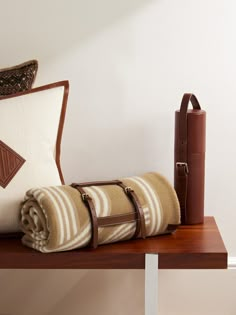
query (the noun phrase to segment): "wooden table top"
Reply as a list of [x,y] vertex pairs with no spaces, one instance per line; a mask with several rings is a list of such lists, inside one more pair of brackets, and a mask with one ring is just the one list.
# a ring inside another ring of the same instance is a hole
[[214,217],[205,217],[205,224],[180,226],[176,232],[172,234],[148,238],[144,240],[140,239],[99,246],[96,250],[88,248],[58,253],[44,254],[23,246],[19,239],[0,239],[0,268],[9,269],[145,269],[145,253],[159,253],[159,269],[220,269],[227,268],[227,252],[216,224]]

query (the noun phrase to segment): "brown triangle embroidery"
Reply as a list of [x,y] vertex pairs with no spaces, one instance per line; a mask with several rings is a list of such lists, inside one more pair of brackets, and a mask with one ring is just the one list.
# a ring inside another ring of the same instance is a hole
[[0,140],[0,185],[4,188],[8,187],[7,186],[25,162],[25,159],[23,158],[12,149],[5,144],[5,143]]

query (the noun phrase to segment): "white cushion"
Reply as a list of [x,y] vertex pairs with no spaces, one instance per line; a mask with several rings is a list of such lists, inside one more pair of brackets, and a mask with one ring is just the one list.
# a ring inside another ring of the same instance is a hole
[[[17,95],[0,99],[0,139],[3,143],[0,147],[0,234],[5,233],[10,233],[19,231],[19,213],[20,205],[23,200],[26,191],[33,187],[60,185],[63,183],[63,179],[60,167],[60,145],[65,114],[69,86],[68,81],[62,81],[33,89],[27,92],[17,94]],[[16,173],[7,184],[3,184],[4,181],[14,168],[18,169]],[[19,155],[12,157],[7,148],[7,146]],[[25,161],[22,165],[18,165],[19,161],[18,156],[21,156]]]

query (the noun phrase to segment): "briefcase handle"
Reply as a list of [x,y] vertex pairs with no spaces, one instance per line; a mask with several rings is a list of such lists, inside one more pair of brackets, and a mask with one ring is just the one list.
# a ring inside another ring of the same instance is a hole
[[187,93],[183,95],[183,96],[180,108],[180,114],[179,127],[180,125],[179,132],[179,138],[181,142],[187,143],[187,113],[189,102],[191,102],[193,107],[193,109],[200,110],[202,110],[201,109],[200,105],[195,95],[190,93]]

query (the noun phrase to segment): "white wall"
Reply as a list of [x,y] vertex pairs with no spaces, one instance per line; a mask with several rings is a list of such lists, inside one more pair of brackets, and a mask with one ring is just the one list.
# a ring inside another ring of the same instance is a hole
[[[1,51],[0,67],[4,67],[32,58],[39,58],[39,70],[37,85],[68,78],[71,86],[63,143],[62,165],[67,182],[103,179],[137,174],[150,170],[157,170],[173,181],[173,157],[174,111],[178,108],[183,92],[195,92],[202,106],[207,112],[206,199],[206,214],[215,216],[230,255],[236,255],[235,211],[236,207],[235,185],[236,171],[235,157],[236,153],[236,126],[235,122],[236,108],[234,95],[236,84],[236,37],[234,33],[236,28],[235,12],[236,4],[233,0],[181,0],[177,1],[163,0],[88,0],[12,1],[1,1],[0,21]],[[19,271],[18,278],[28,279],[22,288],[34,297],[40,296],[43,306],[39,306],[33,297],[30,305],[23,307],[18,298],[15,308],[6,297],[0,308],[0,313],[30,314],[36,303],[35,314],[75,314],[80,310],[80,314],[143,314],[143,271],[123,271],[103,272],[65,271],[60,273],[66,294],[62,300],[63,291],[56,292],[52,303],[47,301],[48,297],[43,291],[55,286],[56,276],[49,279],[38,288],[31,289],[32,277],[40,278],[41,274]],[[208,314],[235,314],[236,303],[233,294],[236,276],[234,271],[162,271],[160,280],[161,314]],[[88,294],[98,281],[102,282],[101,287],[93,290],[94,304],[89,303]],[[13,274],[2,271],[3,280],[13,279]],[[105,295],[109,296],[112,303],[106,303]],[[169,303],[169,293],[174,302]],[[8,285],[10,298],[11,281]],[[129,294],[135,288],[135,295]],[[76,276],[79,282],[73,282]],[[181,290],[184,283],[186,288]]]

